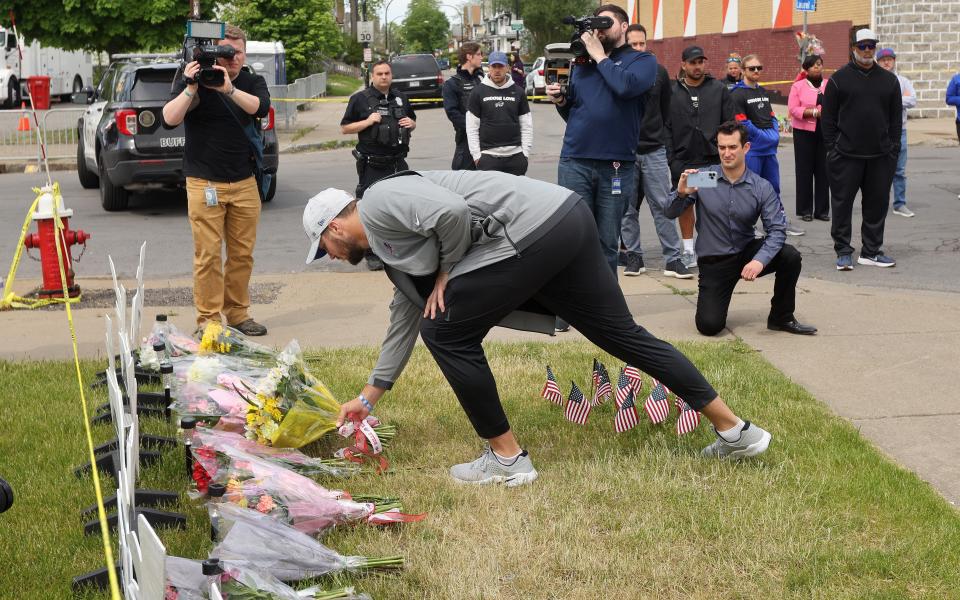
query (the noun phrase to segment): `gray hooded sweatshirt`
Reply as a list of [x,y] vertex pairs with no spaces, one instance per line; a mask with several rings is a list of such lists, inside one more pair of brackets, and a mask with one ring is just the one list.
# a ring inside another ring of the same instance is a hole
[[[564,217],[580,198],[564,187],[532,179],[494,171],[424,171],[420,173],[384,179],[368,188],[358,206],[360,220],[372,249],[384,262],[386,272],[396,286],[391,308],[390,322],[377,364],[369,379],[370,385],[390,389],[403,370],[415,345],[425,300],[416,292],[410,276],[431,276],[440,271],[449,273],[451,279],[522,253]],[[502,326],[553,333],[554,317],[548,314],[517,311],[501,322]]]

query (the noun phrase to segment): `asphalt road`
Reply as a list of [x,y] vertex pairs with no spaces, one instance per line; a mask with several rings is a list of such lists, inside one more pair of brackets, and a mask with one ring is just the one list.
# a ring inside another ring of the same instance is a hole
[[[909,219],[889,214],[884,250],[898,261],[896,269],[856,268],[853,272],[837,273],[828,222],[796,223],[807,229],[807,235],[788,239],[804,254],[804,276],[851,283],[913,289],[960,291],[960,179],[957,167],[960,162],[960,148],[911,147],[908,165],[908,199],[918,217]],[[94,235],[76,269],[79,277],[108,276],[107,254],[112,255],[122,276],[133,277],[139,245],[148,240],[148,278],[187,276],[192,271],[192,242],[182,194],[135,195],[128,211],[108,214],[100,207],[98,191],[81,189],[75,172],[53,172],[62,188],[66,205],[75,211],[70,227],[82,229]],[[281,155],[277,197],[263,208],[255,254],[255,273],[298,272],[307,269],[303,262],[307,246],[301,223],[302,208],[308,197],[329,186],[353,191],[357,175],[349,149]],[[25,213],[33,197],[31,189],[45,180],[38,174],[0,174],[0,267],[5,275]],[[415,169],[448,169],[453,149],[452,130],[441,109],[418,108],[418,127],[413,137],[409,165]],[[564,124],[550,105],[534,105],[535,143],[528,176],[555,182]],[[794,213],[793,148],[787,143],[780,152],[783,199],[789,214]],[[662,268],[659,246],[647,210],[641,206],[642,231],[648,268]],[[25,259],[19,278],[39,278],[39,264]],[[353,269],[324,262],[308,269]],[[858,208],[853,223],[859,224]]]

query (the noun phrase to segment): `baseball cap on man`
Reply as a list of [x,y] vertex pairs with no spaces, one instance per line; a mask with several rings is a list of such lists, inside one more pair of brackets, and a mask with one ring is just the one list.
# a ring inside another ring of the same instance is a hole
[[896,59],[896,55],[895,51],[891,48],[884,48],[877,51],[875,58],[879,60],[879,59],[888,57]]
[[488,63],[491,65],[497,64],[505,66],[509,65],[506,54],[503,52],[496,51],[488,54]]
[[865,41],[878,41],[878,37],[872,30],[868,29],[859,29],[856,33],[855,43],[859,43]]
[[302,221],[306,234],[311,242],[310,248],[306,260],[306,265],[326,255],[326,250],[319,248],[321,236],[331,221],[353,200],[352,196],[345,191],[333,188],[328,188],[309,199],[303,213]]
[[698,46],[690,46],[683,50],[682,55],[682,62],[688,62],[698,58],[702,58],[706,59],[702,48]]

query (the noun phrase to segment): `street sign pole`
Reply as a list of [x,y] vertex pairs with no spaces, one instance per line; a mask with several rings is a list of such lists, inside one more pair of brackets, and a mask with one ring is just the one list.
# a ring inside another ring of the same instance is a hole
[[[369,87],[369,63],[367,62],[368,50],[370,47],[370,43],[366,39],[363,43],[364,53],[364,86]],[[365,23],[367,20],[367,0],[362,0],[362,18]]]

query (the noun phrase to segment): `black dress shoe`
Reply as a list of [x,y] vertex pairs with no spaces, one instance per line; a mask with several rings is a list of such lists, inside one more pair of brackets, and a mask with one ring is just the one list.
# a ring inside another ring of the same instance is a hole
[[806,214],[808,215],[803,215],[801,216],[801,220],[807,222],[811,222],[813,219],[812,215]]
[[818,215],[814,217],[818,220],[828,222],[832,219],[829,215]]
[[794,334],[803,335],[812,335],[817,332],[817,328],[813,326],[799,323],[796,319],[782,323],[774,323],[768,322],[768,329],[778,331],[783,331]]

